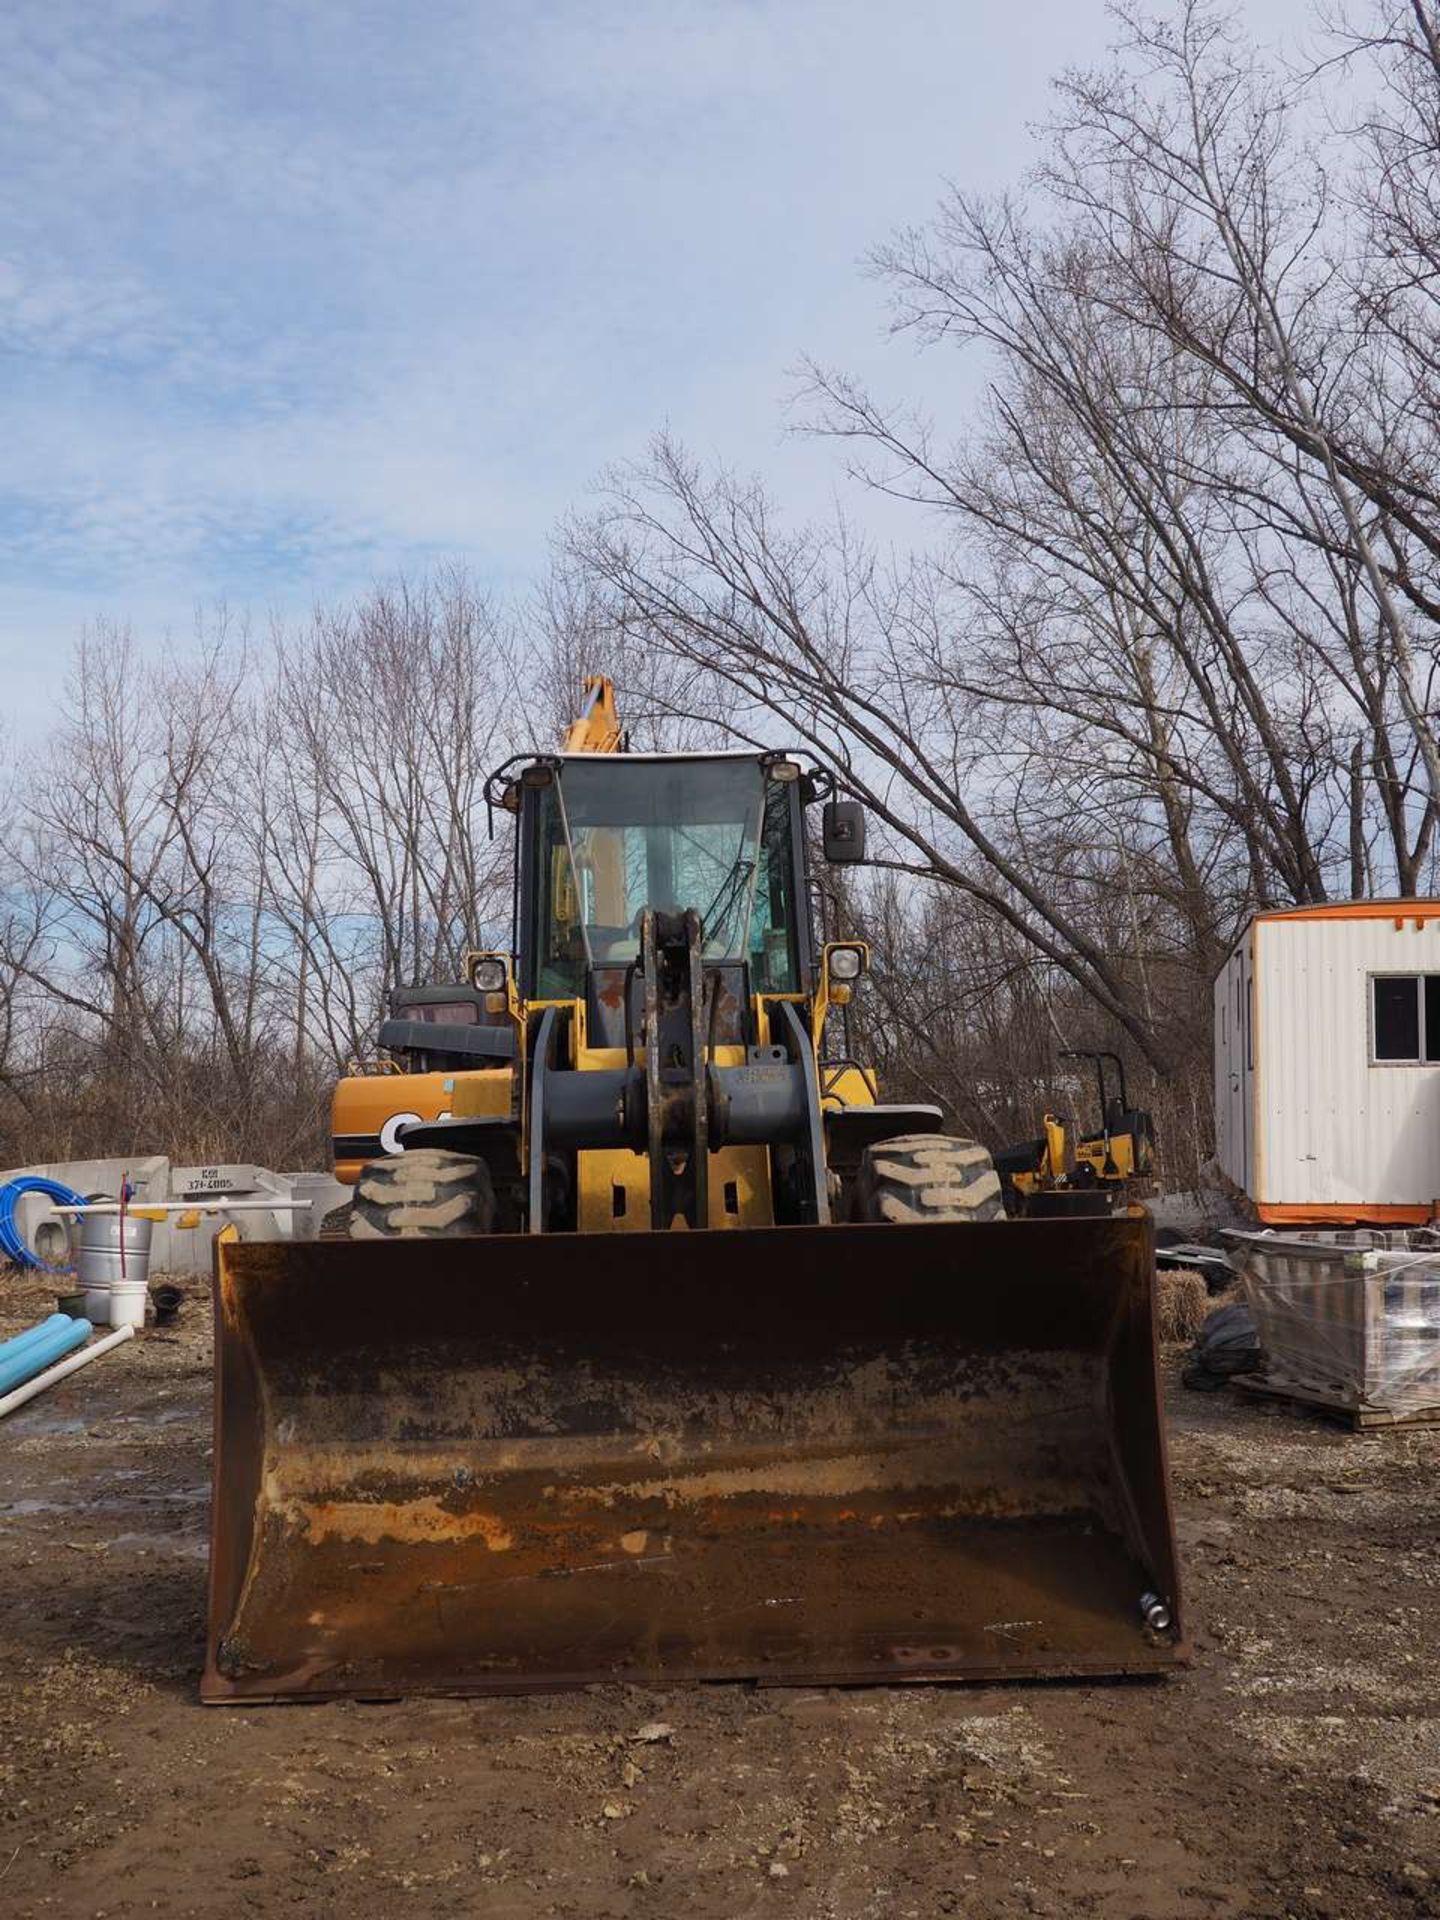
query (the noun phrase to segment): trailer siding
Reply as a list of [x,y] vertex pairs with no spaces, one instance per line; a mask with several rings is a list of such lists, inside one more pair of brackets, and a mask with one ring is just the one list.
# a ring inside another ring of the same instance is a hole
[[[1215,982],[1217,1155],[1222,1171],[1261,1208],[1300,1209],[1321,1220],[1339,1210],[1407,1208],[1427,1214],[1440,1192],[1440,1064],[1380,1063],[1372,1059],[1371,980],[1375,975],[1440,973],[1440,903],[1427,901],[1258,916]],[[1254,1031],[1246,1034],[1246,1009]]]

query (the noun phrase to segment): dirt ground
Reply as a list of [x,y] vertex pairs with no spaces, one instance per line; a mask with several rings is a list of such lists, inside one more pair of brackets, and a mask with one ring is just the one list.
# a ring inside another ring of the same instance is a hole
[[[202,1649],[209,1435],[209,1308],[197,1286],[175,1331],[150,1331],[0,1425],[0,1915],[233,1915],[697,1916],[832,1920],[1088,1915],[1140,1920],[1440,1914],[1440,1430],[1353,1436],[1310,1414],[1180,1389],[1174,1355],[1167,1369],[1174,1474],[1197,1664],[1167,1682],[839,1691],[619,1688],[499,1701],[201,1710],[195,1698]],[[54,1304],[36,1280],[0,1277],[0,1336],[18,1330]]]

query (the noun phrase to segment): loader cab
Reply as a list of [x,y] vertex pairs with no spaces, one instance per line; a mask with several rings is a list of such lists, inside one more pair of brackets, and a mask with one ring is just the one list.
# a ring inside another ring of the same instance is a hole
[[632,1032],[641,916],[646,907],[677,913],[692,907],[702,919],[704,969],[717,980],[715,1041],[741,1043],[752,995],[804,995],[811,990],[814,962],[805,853],[804,806],[814,784],[795,762],[773,755],[564,755],[531,762],[519,776],[517,972],[521,995],[528,1001],[584,1000],[591,1045],[624,1046],[629,1002]]

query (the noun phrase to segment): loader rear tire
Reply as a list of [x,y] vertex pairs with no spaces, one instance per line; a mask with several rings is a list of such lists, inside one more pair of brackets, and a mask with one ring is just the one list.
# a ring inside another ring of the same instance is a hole
[[367,1162],[360,1172],[353,1200],[324,1217],[320,1237],[358,1240],[397,1237],[452,1238],[489,1234],[494,1230],[496,1205],[489,1168],[480,1159],[441,1150],[419,1149]]
[[999,1220],[1005,1217],[1001,1183],[988,1151],[976,1141],[936,1134],[906,1134],[865,1148],[856,1184],[857,1213],[862,1221],[908,1224],[935,1221],[962,1222]]

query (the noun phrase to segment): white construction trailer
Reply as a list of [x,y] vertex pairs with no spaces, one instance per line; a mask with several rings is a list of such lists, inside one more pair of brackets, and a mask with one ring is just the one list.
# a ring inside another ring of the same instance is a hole
[[1440,899],[1354,902],[1255,915],[1214,983],[1215,1092],[1218,1166],[1248,1196],[1262,1221],[1275,1225],[1416,1224],[1435,1219],[1440,1208]]

